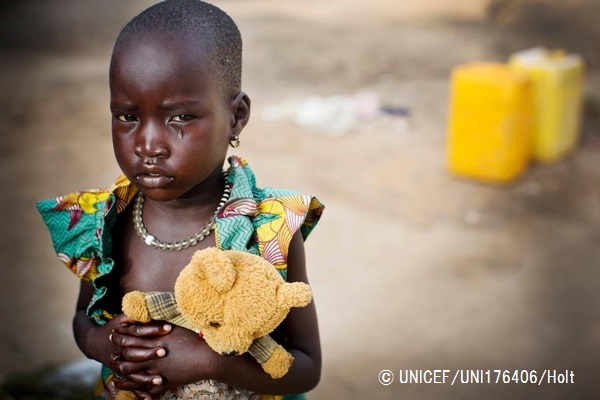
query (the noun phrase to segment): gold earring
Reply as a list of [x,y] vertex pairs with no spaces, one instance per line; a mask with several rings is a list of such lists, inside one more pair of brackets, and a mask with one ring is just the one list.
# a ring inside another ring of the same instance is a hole
[[238,135],[234,135],[233,137],[234,138],[229,141],[229,145],[233,148],[235,148],[239,147],[240,143],[239,137]]

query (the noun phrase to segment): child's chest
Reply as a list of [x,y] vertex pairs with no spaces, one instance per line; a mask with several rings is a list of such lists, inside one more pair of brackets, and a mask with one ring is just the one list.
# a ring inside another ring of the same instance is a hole
[[189,263],[194,252],[210,246],[215,246],[214,236],[213,232],[196,245],[187,249],[176,251],[163,251],[146,245],[135,230],[131,219],[126,211],[116,226],[114,260],[122,295],[134,290],[147,291],[173,291],[175,282],[181,270]]

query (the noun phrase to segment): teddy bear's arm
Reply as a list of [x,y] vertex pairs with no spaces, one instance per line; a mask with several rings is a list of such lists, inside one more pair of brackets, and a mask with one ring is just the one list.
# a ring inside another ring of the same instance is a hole
[[269,335],[267,335],[254,340],[248,351],[261,365],[264,371],[268,373],[272,378],[277,379],[282,377],[288,372],[293,360],[292,355],[288,352]]
[[135,291],[126,294],[123,299],[123,312],[133,319],[142,322],[147,322],[150,320],[163,320],[181,327],[197,332],[199,331],[182,316],[180,311],[176,303],[174,292],[143,292]]
[[198,333],[198,329],[193,326],[187,319],[183,317],[175,299],[175,294],[172,292],[148,292],[144,294],[150,315],[155,320],[163,320]]

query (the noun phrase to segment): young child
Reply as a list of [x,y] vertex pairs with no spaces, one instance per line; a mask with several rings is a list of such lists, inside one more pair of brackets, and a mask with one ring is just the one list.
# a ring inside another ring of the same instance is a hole
[[273,335],[295,357],[290,371],[282,379],[271,379],[249,355],[229,357],[215,353],[194,332],[159,321],[139,325],[121,314],[121,297],[129,291],[172,291],[176,277],[195,251],[211,246],[259,254],[274,264],[288,281],[307,282],[303,242],[319,219],[324,207],[317,199],[285,190],[256,187],[253,173],[243,158],[229,157],[229,166],[224,166],[228,146],[238,147],[241,132],[250,117],[250,99],[241,89],[241,38],[235,23],[221,9],[197,0],[166,0],[151,7],[130,21],[119,35],[113,51],[109,74],[114,152],[123,174],[109,190],[84,191],[40,202],[38,208],[48,226],[58,256],[82,281],[73,324],[74,336],[83,354],[104,364],[96,399],[112,399],[116,388],[133,391],[139,399],[240,399],[269,398],[273,395],[302,393],[314,388],[320,379],[321,359],[315,305],[293,309]]

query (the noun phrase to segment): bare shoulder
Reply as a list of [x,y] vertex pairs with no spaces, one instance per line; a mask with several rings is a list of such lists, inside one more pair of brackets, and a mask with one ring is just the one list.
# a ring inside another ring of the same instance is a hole
[[287,262],[288,266],[287,273],[287,280],[290,282],[303,282],[308,283],[308,279],[306,269],[306,264],[304,240],[300,231],[297,231],[294,235],[290,243]]

